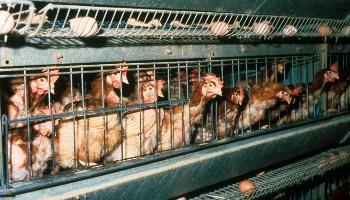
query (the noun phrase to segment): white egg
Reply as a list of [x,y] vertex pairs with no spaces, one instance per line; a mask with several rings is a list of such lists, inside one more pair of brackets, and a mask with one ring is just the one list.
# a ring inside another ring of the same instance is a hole
[[273,27],[269,21],[263,21],[258,23],[257,23],[253,25],[253,30],[256,34],[261,35],[266,35],[270,34],[273,30]]
[[97,23],[95,19],[90,17],[79,17],[70,20],[69,19],[71,31],[77,36],[84,37],[88,37],[93,36],[97,33],[98,29],[98,27]]
[[327,25],[324,24],[320,26],[317,28],[317,33],[321,36],[322,36],[326,37],[331,35],[332,33],[332,29]]
[[210,29],[212,33],[216,36],[223,36],[227,34],[230,30],[230,28],[228,24],[224,22],[214,22],[210,24]]
[[13,17],[9,12],[2,10],[0,12],[0,35],[5,35],[11,32],[12,32],[13,29],[15,25],[15,21]]
[[283,35],[288,36],[292,36],[296,34],[298,30],[297,29],[295,26],[291,25],[288,25],[284,27],[283,32],[282,30]]
[[341,33],[345,36],[350,36],[350,26],[345,26],[342,30],[342,32]]

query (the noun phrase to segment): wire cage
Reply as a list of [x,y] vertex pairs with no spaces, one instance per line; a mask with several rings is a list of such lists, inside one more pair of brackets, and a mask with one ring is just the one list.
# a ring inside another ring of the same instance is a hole
[[[2,89],[2,114],[1,127],[4,135],[2,159],[2,173],[2,188],[20,187],[53,175],[72,173],[82,173],[107,166],[150,158],[193,146],[204,148],[209,144],[242,137],[256,135],[292,124],[320,118],[348,111],[349,107],[349,93],[342,91],[342,102],[334,101],[329,105],[330,99],[322,97],[328,84],[339,78],[338,73],[332,71],[332,65],[348,66],[348,54],[331,55],[329,69],[321,69],[319,54],[306,54],[304,55],[269,56],[237,58],[223,58],[142,62],[126,62],[108,63],[0,68],[1,83],[9,87]],[[319,78],[326,77],[325,82],[319,86]],[[258,98],[259,108],[255,102]],[[271,90],[273,95],[267,95]]]
[[[349,165],[349,146],[346,146],[328,151],[302,160],[287,164],[284,166],[276,169],[264,171],[255,176],[237,183],[227,185],[227,186],[190,198],[191,199],[296,199],[300,198],[309,199],[318,199],[326,198],[324,194],[332,195],[337,188],[345,187],[348,183],[349,175],[347,171],[343,169],[341,174],[338,174],[333,170],[339,167]],[[311,183],[304,194],[299,194],[300,186],[313,180],[319,184],[313,187]],[[251,183],[254,187],[248,187],[252,190],[248,190],[241,186],[247,182]],[[349,197],[349,195],[342,197],[345,199]],[[319,191],[311,191],[316,189]]]
[[0,30],[1,28],[1,35],[7,34],[9,33],[24,34],[27,29],[29,28],[31,23],[35,23],[34,22],[35,19],[33,17],[35,9],[35,8],[34,4],[30,1],[23,0],[11,1],[5,0],[1,0],[0,3],[1,15],[2,19],[1,24]]
[[[326,37],[333,36],[340,37],[349,36],[350,30],[349,21],[345,20],[295,17],[285,16],[253,15],[237,13],[204,12],[179,10],[146,9],[136,8],[110,7],[56,4],[50,3],[40,9],[37,13],[33,14],[33,7],[31,7],[30,18],[24,22],[26,28],[20,31],[20,34],[31,37],[48,37],[52,38],[90,37],[96,36],[100,37],[133,38],[157,38],[170,39],[197,38],[209,38],[213,39],[218,37],[249,38],[298,37]],[[20,1],[17,4],[22,5]]]
[[[77,190],[103,197],[113,196],[121,190],[145,195],[156,186],[167,182],[163,190],[176,188],[168,194],[159,194],[158,198],[169,198],[236,177],[317,151],[323,151],[333,145],[349,142],[350,85],[349,50],[339,45],[332,52],[328,43],[350,35],[350,20],[339,15],[332,18],[318,18],[320,12],[300,17],[261,13],[245,14],[227,10],[208,9],[193,11],[188,8],[166,9],[154,7],[135,8],[119,6],[105,6],[109,2],[104,2],[99,5],[79,5],[41,1],[11,0],[0,0],[0,35],[9,36],[9,41],[0,48],[0,105],[0,197],[20,194],[22,198],[34,198],[42,195],[39,190],[55,186],[54,194],[59,200],[62,191]],[[199,199],[226,198],[249,199],[261,197],[349,164],[349,146],[286,165],[249,180],[259,183],[259,189],[248,197],[237,192],[237,184],[198,197]],[[130,181],[125,185],[113,182],[116,177]],[[86,183],[76,186],[68,184],[85,179]],[[91,187],[85,191],[96,179],[101,187]],[[184,180],[169,180],[173,176],[185,177]],[[327,131],[337,128],[337,133],[330,135]],[[210,173],[219,168],[224,170],[219,172]],[[134,171],[139,175],[130,179]],[[267,157],[276,153],[275,159]],[[111,191],[101,195],[107,188]],[[257,154],[261,157],[252,159]]]

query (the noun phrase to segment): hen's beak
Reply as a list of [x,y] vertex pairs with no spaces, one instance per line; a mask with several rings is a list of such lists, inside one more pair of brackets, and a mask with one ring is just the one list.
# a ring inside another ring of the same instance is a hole
[[161,90],[158,90],[157,95],[158,96],[164,98],[164,95]]
[[217,89],[213,92],[216,94],[220,96],[222,96],[222,92],[221,88],[219,89]]
[[335,76],[334,74],[334,79],[339,79],[339,75],[337,73]]

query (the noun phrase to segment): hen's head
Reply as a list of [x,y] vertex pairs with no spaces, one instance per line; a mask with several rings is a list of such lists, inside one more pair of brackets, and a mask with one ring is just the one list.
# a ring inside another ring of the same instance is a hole
[[276,96],[279,100],[283,102],[288,102],[286,103],[291,104],[292,100],[292,96],[284,89],[285,90],[280,90],[276,95]]
[[157,101],[157,97],[160,96],[160,97],[164,97],[162,90],[164,86],[164,80],[158,80],[156,81],[149,81],[142,83],[142,94],[143,102],[146,103],[152,103]]
[[330,70],[335,73],[339,73],[339,65],[338,61],[330,65]]
[[244,88],[242,87],[233,87],[231,91],[228,98],[229,98],[228,100],[232,102],[233,102],[233,104],[237,106],[241,106],[243,103],[245,96]]
[[[116,89],[120,89],[122,85],[122,83],[129,84],[129,82],[127,78],[127,72],[128,66],[126,65],[120,66],[122,65],[115,65],[116,69],[118,69],[118,71],[107,75],[106,78],[106,82],[110,85],[111,85]],[[128,64],[125,62],[121,63],[124,64]]]
[[222,96],[222,92],[223,82],[217,77],[213,74],[207,74],[206,76],[202,77],[202,83],[203,81],[202,90],[202,95],[203,95],[208,98],[215,98],[217,95]]
[[327,70],[323,73],[324,79],[326,82],[331,82],[331,83],[333,82],[337,79],[339,79],[339,75],[338,72],[335,72],[331,70]]
[[50,92],[54,95],[55,83],[59,77],[58,74],[58,69],[46,69],[42,71],[44,75],[45,76],[37,77],[33,77],[29,82],[30,87],[31,91],[33,94],[44,95],[48,93],[50,89]]

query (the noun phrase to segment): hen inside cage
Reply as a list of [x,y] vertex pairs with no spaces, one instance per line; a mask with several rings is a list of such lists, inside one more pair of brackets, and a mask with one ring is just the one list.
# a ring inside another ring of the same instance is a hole
[[205,148],[207,144],[224,142],[248,135],[252,136],[277,128],[282,128],[289,124],[320,118],[330,113],[339,113],[349,109],[349,79],[348,54],[329,55],[328,67],[322,70],[318,55],[293,55],[273,57],[224,58],[150,62],[122,62],[110,64],[69,65],[23,68],[1,68],[1,84],[8,86],[2,90],[2,130],[6,137],[5,141],[7,152],[3,155],[8,164],[2,179],[3,184],[27,181],[51,174],[85,169],[135,160],[166,153],[172,150],[197,146]]

